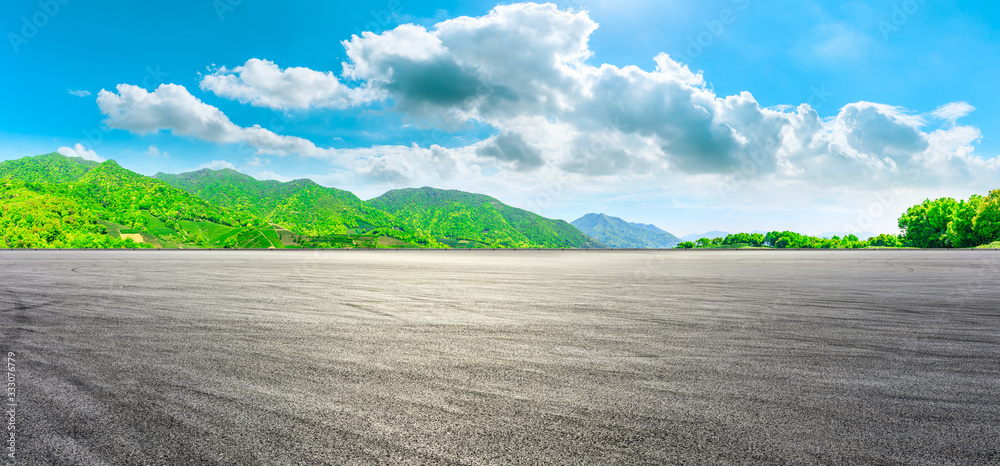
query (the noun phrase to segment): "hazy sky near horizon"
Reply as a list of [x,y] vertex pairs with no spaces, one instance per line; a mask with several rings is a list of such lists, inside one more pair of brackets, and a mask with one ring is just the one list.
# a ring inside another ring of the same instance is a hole
[[287,180],[304,177],[369,198],[393,188],[430,186],[489,194],[509,204],[570,221],[588,212],[602,212],[636,222],[652,223],[674,233],[790,229],[813,234],[854,229],[896,233],[896,218],[910,205],[928,197],[962,197],[1000,188],[1000,5],[994,2],[905,0],[851,2],[568,0],[553,4],[398,0],[367,2],[331,2],[228,0],[87,3],[68,0],[3,3],[0,25],[8,42],[0,47],[0,161],[54,151],[96,159],[114,159],[124,167],[146,174],[230,167],[261,179]]

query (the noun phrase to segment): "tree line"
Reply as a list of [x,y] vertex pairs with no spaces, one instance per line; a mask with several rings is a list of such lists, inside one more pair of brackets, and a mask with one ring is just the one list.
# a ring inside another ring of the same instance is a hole
[[851,233],[843,237],[820,238],[789,231],[773,231],[765,234],[757,233],[738,233],[716,238],[702,238],[695,242],[682,242],[676,248],[743,248],[854,249],[874,247],[888,248],[972,248],[991,244],[1000,241],[1000,190],[993,190],[987,196],[973,195],[967,200],[956,200],[952,198],[929,199],[907,209],[898,220],[900,235],[882,234],[864,241]]

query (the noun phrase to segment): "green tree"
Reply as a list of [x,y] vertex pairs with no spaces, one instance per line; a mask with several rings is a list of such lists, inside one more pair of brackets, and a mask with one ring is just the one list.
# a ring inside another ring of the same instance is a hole
[[885,234],[881,234],[876,237],[869,240],[868,245],[876,247],[888,247],[892,248],[899,247],[903,244],[902,243],[899,236]]
[[957,202],[951,198],[942,198],[934,201],[926,200],[921,204],[911,207],[900,217],[898,224],[903,233],[904,240],[908,245],[921,248],[942,248],[951,247],[948,235],[948,227],[958,206]]
[[986,241],[974,230],[974,221],[978,213],[986,198],[979,195],[974,195],[967,201],[960,201],[954,213],[952,221],[949,223],[947,235],[949,241],[953,247],[963,248],[974,247],[982,244]]
[[973,231],[981,245],[991,243],[1000,239],[1000,190],[993,190],[987,197],[983,199],[973,220]]

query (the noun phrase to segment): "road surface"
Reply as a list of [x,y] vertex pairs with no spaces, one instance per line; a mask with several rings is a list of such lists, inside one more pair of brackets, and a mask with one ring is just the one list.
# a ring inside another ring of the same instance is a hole
[[985,251],[0,251],[0,351],[16,360],[16,464],[510,464],[659,464],[1000,463],[1000,253]]

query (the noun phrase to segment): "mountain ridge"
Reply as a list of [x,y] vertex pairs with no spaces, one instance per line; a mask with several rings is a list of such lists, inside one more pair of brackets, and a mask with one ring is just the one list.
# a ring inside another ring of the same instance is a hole
[[626,221],[620,218],[603,214],[589,213],[573,221],[572,224],[585,233],[610,247],[615,248],[654,249],[672,248],[681,242],[680,238],[653,225],[632,223]]
[[[0,230],[0,247],[45,247],[53,245],[83,247],[127,247],[202,248],[227,247],[250,248],[350,247],[433,248],[449,247],[538,248],[604,247],[566,222],[547,218],[507,205],[487,195],[432,188],[412,191],[394,190],[366,202],[349,191],[324,187],[306,178],[285,182],[258,179],[231,169],[215,170],[205,169],[177,174],[158,173],[152,177],[127,170],[111,159],[100,163],[52,153],[0,162],[0,179],[9,180],[2,185],[4,196],[26,200],[16,203],[20,212],[26,209],[40,217],[80,216],[82,223],[67,217],[68,234],[56,228],[42,237],[21,232],[29,226],[0,216],[19,237]],[[116,241],[97,241],[96,234],[103,234]],[[436,195],[413,197],[413,192]],[[379,203],[393,211],[380,208]]]
[[494,244],[501,247],[524,248],[600,248],[604,246],[563,220],[549,219],[533,213],[507,205],[488,195],[426,187],[391,190],[366,202],[397,216],[403,224],[422,232],[438,237],[453,248],[471,244]]

